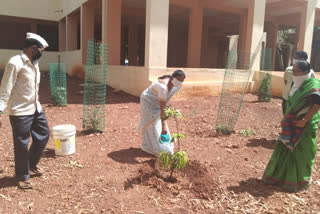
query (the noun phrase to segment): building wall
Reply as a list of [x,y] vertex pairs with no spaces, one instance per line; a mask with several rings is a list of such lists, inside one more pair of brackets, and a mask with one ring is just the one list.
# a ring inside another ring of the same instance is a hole
[[[41,71],[47,71],[49,70],[49,66],[48,64],[49,62],[52,63],[58,62],[57,58],[58,54],[57,52],[44,52],[42,57],[40,61],[39,59],[39,66]],[[21,50],[12,50],[0,49],[0,69],[2,69],[6,66],[5,65],[11,57],[21,53],[23,51]]]
[[26,32],[30,32],[31,31],[30,24],[26,23],[16,23],[4,22],[0,20],[0,29],[5,29],[6,33],[0,33],[0,47],[4,49],[17,49],[17,47],[23,48],[24,40],[26,36]]
[[[82,4],[88,1],[89,0],[59,0],[61,1],[60,6],[61,9],[59,10],[63,9],[63,10],[60,15],[59,20],[66,16],[78,8],[80,8]],[[53,0],[55,1],[57,0]]]
[[[134,66],[108,66],[107,84],[114,88],[136,96],[139,96],[144,89],[150,85],[152,81],[165,74],[170,74],[178,68],[148,69],[144,67]],[[182,89],[176,97],[216,96],[220,95],[221,92],[225,69],[200,69],[184,68],[187,77]],[[42,71],[49,71],[49,63],[57,63],[59,54],[61,63],[66,63],[66,71],[70,74],[73,68],[78,66],[82,69],[85,69],[81,62],[81,50],[76,51],[62,52],[45,52],[39,63],[40,69]],[[283,80],[283,72],[272,72],[272,95],[275,96],[281,97],[284,85]],[[249,83],[247,90],[247,92],[257,92],[260,82],[259,71],[253,73],[253,77]],[[6,61],[7,62],[10,57],[20,53],[22,51],[16,50],[0,50],[0,62]],[[5,68],[4,62],[0,66],[0,70]],[[320,75],[316,74],[319,79]]]
[[44,0],[38,1],[37,0],[36,5],[34,0],[12,0],[8,1],[1,1],[0,14],[1,15],[14,16],[27,18],[31,18],[49,20],[57,20],[61,17],[61,13],[54,12],[60,10],[61,10],[61,0]]
[[[43,55],[39,61],[39,66],[41,71],[49,71],[49,63],[58,63],[59,61],[59,54],[60,56],[60,62],[62,63],[66,63],[66,69],[67,73],[70,73],[72,69],[73,65],[76,65],[81,63],[81,59],[82,55],[80,50],[76,50],[78,51],[60,52],[44,52]],[[4,69],[6,64],[11,57],[22,52],[21,50],[12,50],[0,49],[0,69]]]
[[[151,82],[155,80],[159,77],[166,74],[172,74],[177,68],[147,69],[143,67],[125,66],[108,66],[108,73],[107,84],[114,88],[126,92],[135,96],[139,96],[143,90],[151,84]],[[209,96],[219,96],[221,92],[225,71],[225,69],[206,69],[184,68],[187,77],[182,88],[179,92],[176,97],[193,97],[202,96],[200,97]],[[283,77],[283,72],[271,72],[272,76],[271,86],[272,90],[272,95],[281,98],[284,86]],[[260,73],[265,73],[260,71],[255,71],[250,78],[246,93],[256,93],[260,84]],[[237,92],[237,85],[234,84],[235,88],[231,89],[232,91]],[[316,74],[317,78],[320,78],[320,75]],[[144,79],[148,74],[149,72],[149,77]]]
[[80,7],[83,3],[88,0],[37,0],[39,1],[31,0],[1,0],[0,15],[14,16],[19,17],[39,19],[47,20],[58,21],[71,12]]
[[72,51],[68,51],[62,52],[57,53],[60,55],[60,62],[66,64],[66,72],[69,74],[71,74],[72,71],[75,66],[83,65],[82,64],[82,51],[80,50],[76,50]]
[[[78,8],[89,0],[39,0],[35,6],[34,0],[8,0],[1,2],[0,15],[13,16],[46,20],[58,21]],[[151,83],[151,81],[164,74],[173,72],[176,68],[151,69],[143,67],[127,66],[109,66],[108,71],[108,85],[115,88],[137,96]],[[225,69],[194,69],[184,68],[188,77],[179,95],[188,97],[193,96],[197,96],[220,95],[222,84]],[[70,73],[77,65],[80,69],[82,65],[82,53],[80,49],[75,51],[59,52],[45,52],[40,61],[40,69],[43,71],[49,71],[48,63],[57,63],[60,55],[60,62],[67,64],[67,72]],[[224,40],[217,36],[210,35],[208,42],[208,49],[205,54],[205,58],[202,66],[207,67],[223,67],[225,56],[225,45],[220,43]],[[177,31],[171,35],[178,43],[175,48],[169,44],[169,49],[173,50],[168,53],[169,60],[173,60],[172,62],[168,61],[169,64],[185,66],[187,49],[186,40],[182,40],[180,36],[184,34],[186,35],[184,38],[187,39],[186,29],[177,29]],[[272,78],[272,94],[276,96],[281,96],[283,86],[282,73],[273,73]],[[0,49],[0,69],[2,69],[10,57],[20,52],[19,50],[14,50]],[[256,72],[248,87],[248,91],[256,91],[259,84],[259,73]],[[0,38],[0,39],[7,40],[9,38]]]

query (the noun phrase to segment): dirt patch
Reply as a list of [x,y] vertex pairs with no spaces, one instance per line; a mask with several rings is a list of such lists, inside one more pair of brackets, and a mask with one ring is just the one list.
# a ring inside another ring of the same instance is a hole
[[[41,78],[40,93],[40,100],[47,116],[50,128],[62,124],[73,124],[77,127],[76,144],[76,153],[68,156],[55,156],[53,137],[51,136],[40,164],[45,171],[44,176],[31,178],[35,188],[31,191],[18,190],[14,178],[14,161],[12,135],[8,115],[2,115],[1,120],[3,124],[0,135],[0,213],[127,213],[131,214],[142,213],[288,213],[317,213],[320,209],[320,180],[319,153],[316,158],[313,173],[313,182],[308,190],[293,194],[282,192],[280,188],[264,185],[261,181],[261,177],[270,157],[280,130],[281,112],[281,99],[274,99],[269,103],[256,103],[257,96],[249,94],[245,95],[238,122],[232,134],[228,136],[215,135],[215,126],[219,97],[204,97],[174,100],[169,104],[182,111],[187,118],[181,122],[181,132],[188,136],[182,140],[182,149],[187,152],[191,163],[182,171],[174,173],[178,181],[174,183],[165,181],[170,172],[160,170],[155,158],[141,151],[141,137],[135,130],[140,118],[139,98],[108,87],[105,110],[106,120],[106,129],[103,134],[82,135],[83,80],[67,78],[68,96],[68,105],[64,107],[51,106],[49,76],[44,74]],[[243,136],[243,130],[254,130],[255,134]],[[168,124],[172,131],[176,125],[169,120]]]
[[125,189],[134,188],[134,185],[142,185],[150,187],[155,189],[159,192],[164,194],[168,194],[173,196],[177,196],[183,192],[188,192],[185,194],[193,194],[195,198],[204,199],[208,200],[216,198],[219,191],[219,186],[218,182],[213,179],[210,175],[207,168],[199,163],[198,161],[189,161],[186,167],[182,170],[176,170],[174,173],[173,178],[170,177],[170,173],[168,170],[160,168],[158,161],[154,159],[144,164],[138,171],[138,175],[133,178],[129,179],[125,182]]

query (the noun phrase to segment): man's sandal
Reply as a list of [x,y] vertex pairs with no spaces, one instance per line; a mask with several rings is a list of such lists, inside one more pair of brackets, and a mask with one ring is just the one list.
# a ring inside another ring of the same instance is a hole
[[40,168],[36,166],[35,168],[30,169],[31,175],[38,176],[44,175],[43,174],[43,170]]
[[18,184],[18,188],[23,189],[32,189],[32,183],[31,183],[28,181],[19,181]]

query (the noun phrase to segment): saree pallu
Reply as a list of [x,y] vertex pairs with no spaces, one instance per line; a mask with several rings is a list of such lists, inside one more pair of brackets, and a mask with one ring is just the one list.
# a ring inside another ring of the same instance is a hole
[[[162,144],[159,140],[161,135],[162,129],[161,121],[160,116],[160,107],[159,102],[158,93],[156,89],[155,84],[162,84],[157,81],[143,91],[140,97],[141,115],[141,120],[137,128],[138,132],[142,134],[142,150],[146,152],[157,156],[161,152],[168,152],[173,153],[174,148],[174,144],[170,143]],[[166,103],[168,103],[171,98],[179,89],[175,87],[167,94]],[[170,134],[168,127],[168,134]]]
[[[276,143],[276,146],[262,177],[263,182],[267,184],[274,184],[278,185],[288,192],[294,192],[308,187],[312,181],[312,170],[317,149],[316,147],[317,133],[319,118],[319,112],[317,112],[307,123],[305,127],[304,127],[300,136],[296,143],[295,148],[291,152],[279,139]],[[312,78],[305,81],[301,87],[297,90],[293,96],[289,96],[286,108],[286,116],[290,114],[301,119],[307,112],[302,109],[310,109],[312,104],[310,101],[310,95],[315,94],[320,95],[319,90],[320,86],[319,79]]]

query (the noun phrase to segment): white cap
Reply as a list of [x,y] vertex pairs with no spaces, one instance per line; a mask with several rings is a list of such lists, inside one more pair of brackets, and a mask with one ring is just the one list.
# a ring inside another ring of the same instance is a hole
[[28,32],[27,35],[26,39],[34,39],[38,41],[44,48],[47,48],[49,46],[45,39],[44,39],[40,36],[36,34]]

